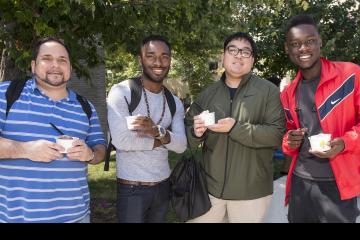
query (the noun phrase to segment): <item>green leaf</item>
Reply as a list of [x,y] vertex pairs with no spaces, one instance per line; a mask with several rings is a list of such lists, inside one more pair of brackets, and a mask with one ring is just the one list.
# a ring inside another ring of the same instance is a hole
[[302,1],[301,5],[304,11],[305,11],[309,9],[309,3],[306,1]]

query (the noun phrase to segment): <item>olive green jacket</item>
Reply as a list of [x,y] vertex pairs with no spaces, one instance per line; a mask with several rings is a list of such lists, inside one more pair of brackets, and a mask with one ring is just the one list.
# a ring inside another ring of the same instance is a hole
[[[187,135],[191,147],[195,147],[202,143],[204,155],[203,161],[209,193],[218,198],[232,200],[249,200],[263,197],[273,193],[273,170],[272,161],[274,149],[281,145],[282,139],[285,132],[285,117],[281,106],[279,89],[272,83],[257,76],[250,72],[242,80],[231,103],[229,90],[224,81],[225,75],[218,81],[212,84],[201,93],[191,106],[185,117],[185,123]],[[207,130],[200,139],[195,136],[193,130],[193,117],[205,110],[215,113],[215,120],[231,117],[235,119],[236,123],[229,133],[217,133]]]

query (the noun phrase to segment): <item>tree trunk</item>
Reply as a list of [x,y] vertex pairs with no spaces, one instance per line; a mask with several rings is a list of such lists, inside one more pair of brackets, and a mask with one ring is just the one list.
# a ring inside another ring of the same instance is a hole
[[[75,73],[73,73],[71,79],[68,84],[69,88],[88,99],[91,103],[95,106],[105,138],[107,138],[108,125],[107,122],[107,114],[106,93],[105,70],[105,64],[100,64],[95,67],[90,69],[90,76],[91,86],[87,80],[82,78],[78,78]],[[101,48],[98,49],[100,56],[104,56],[104,50]]]
[[[26,77],[26,73],[21,71],[16,65],[14,61],[10,58],[8,51],[8,49],[12,49],[14,46],[14,42],[10,40],[4,40],[4,47],[1,52],[0,71],[0,82],[8,80],[22,79]],[[3,29],[2,35],[3,34],[7,34],[15,29],[16,29],[16,23],[14,22],[6,23],[2,21],[0,21],[0,25]]]
[[13,60],[9,57],[5,47],[5,49],[2,50],[0,66],[0,81],[12,80],[25,78],[26,74],[20,71],[20,69],[16,67],[16,66]]

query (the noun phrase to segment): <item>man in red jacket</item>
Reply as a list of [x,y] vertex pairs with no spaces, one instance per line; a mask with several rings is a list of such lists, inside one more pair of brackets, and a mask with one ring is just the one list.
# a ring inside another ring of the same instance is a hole
[[[317,26],[311,15],[297,15],[288,22],[286,34],[285,50],[293,64],[300,68],[295,80],[282,92],[281,98],[287,118],[287,131],[283,140],[283,149],[284,153],[293,157],[288,175],[286,187],[286,204],[289,203],[288,222],[355,222],[359,212],[357,205],[357,196],[360,192],[360,67],[350,62],[333,62],[319,56],[322,42]],[[311,148],[308,137],[316,135],[321,133],[331,134],[330,150],[324,151],[316,151]]]

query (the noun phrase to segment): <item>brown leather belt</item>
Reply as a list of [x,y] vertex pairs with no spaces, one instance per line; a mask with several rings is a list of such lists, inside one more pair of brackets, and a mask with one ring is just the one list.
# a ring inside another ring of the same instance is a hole
[[167,180],[167,179],[157,182],[148,182],[134,181],[118,178],[117,177],[117,182],[122,184],[138,186],[154,186],[162,182]]

